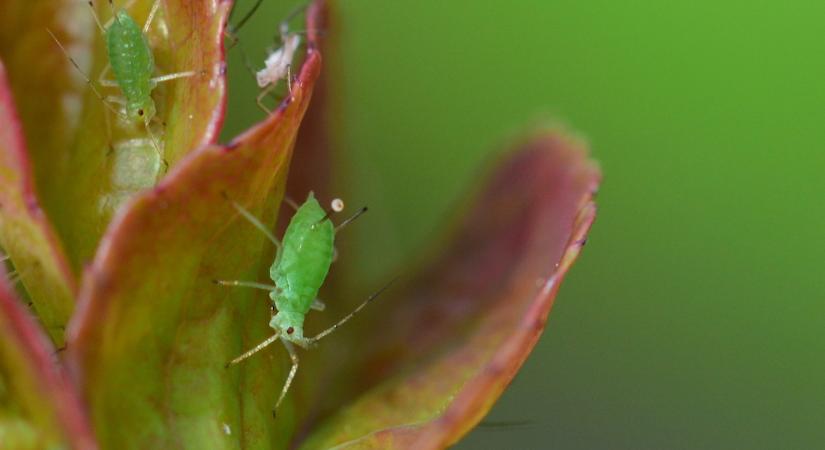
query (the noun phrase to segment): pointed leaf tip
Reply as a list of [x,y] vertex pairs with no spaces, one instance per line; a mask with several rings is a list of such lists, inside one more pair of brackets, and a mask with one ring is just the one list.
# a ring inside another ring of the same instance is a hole
[[[312,433],[301,448],[400,448],[435,449],[452,445],[483,418],[522,365],[543,330],[561,280],[580,251],[595,214],[593,196],[601,177],[598,169],[588,158],[585,148],[558,133],[539,134],[519,146],[519,150],[506,158],[468,211],[453,238],[437,258],[391,298],[374,306],[374,326],[357,338],[359,353],[366,354],[352,378],[359,381],[352,386],[373,386]],[[342,360],[329,366],[346,366]]]

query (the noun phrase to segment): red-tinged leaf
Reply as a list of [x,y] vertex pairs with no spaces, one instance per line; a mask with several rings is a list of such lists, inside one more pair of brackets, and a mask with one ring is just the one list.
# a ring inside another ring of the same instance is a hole
[[238,367],[225,368],[225,363],[268,336],[269,308],[265,292],[214,285],[213,279],[263,280],[272,254],[262,256],[263,236],[235,212],[230,199],[245,206],[271,226],[283,191],[292,147],[320,68],[320,54],[310,49],[297,80],[293,83],[292,100],[284,102],[272,116],[225,147],[208,145],[185,158],[152,190],[136,197],[112,223],[84,280],[77,313],[68,330],[68,358],[84,388],[101,445],[113,448],[282,448],[288,438],[291,420],[287,413],[274,422],[271,414],[287,362],[269,351]]
[[8,86],[5,69],[0,60],[0,133],[0,242],[13,261],[33,303],[42,323],[51,337],[58,345],[62,345],[64,330],[74,306],[75,281],[56,235],[40,207],[33,178],[31,163],[28,159],[22,132],[10,90]]
[[[302,448],[397,448],[436,449],[453,444],[482,419],[522,365],[543,330],[559,284],[585,242],[585,237],[596,213],[592,199],[601,175],[582,147],[556,134],[543,134],[532,139],[507,159],[477,200],[445,251],[420,274],[376,304],[370,314],[371,326],[347,344],[359,352],[324,351],[325,364],[338,374],[316,374],[314,382],[331,378],[339,388],[351,379],[350,391],[368,390],[342,407],[304,442]],[[336,399],[336,388],[318,389],[309,406],[323,404],[323,397]],[[356,373],[345,376],[343,368],[355,363]]]
[[5,0],[0,3],[0,57],[5,63],[9,85],[17,103],[17,108],[36,185],[41,196],[40,201],[49,213],[61,202],[60,194],[66,190],[66,163],[70,155],[68,150],[80,122],[82,96],[86,89],[84,82],[49,36],[48,30],[54,32],[81,63],[88,60],[88,51],[91,41],[92,20],[84,3],[65,0]]
[[71,448],[86,450],[97,448],[77,392],[58,364],[54,348],[20,301],[15,295],[3,272],[0,276],[0,447],[12,449]]
[[[225,21],[231,2],[216,0],[163,0],[147,35],[155,60],[156,76],[195,70],[195,76],[159,83],[150,94],[158,110],[151,135],[143,124],[127,125],[113,110],[120,110],[116,103],[106,106],[91,92],[87,93],[79,131],[68,151],[68,159],[61,179],[60,203],[54,205],[54,219],[64,239],[71,262],[77,269],[92,257],[102,234],[115,211],[137,192],[151,188],[167,171],[166,165],[173,166],[188,153],[215,140],[223,119],[225,104],[225,64],[222,44]],[[96,81],[109,62],[103,37],[95,28],[97,39],[93,47],[91,78]],[[138,24],[143,25],[155,0],[137,0],[126,9]],[[96,4],[99,17],[105,22],[112,16],[110,6],[99,0]],[[103,96],[123,96],[118,87],[97,87]],[[153,136],[162,151],[161,156],[153,143]],[[111,80],[113,76],[110,70],[105,78]]]
[[206,144],[215,143],[224,119],[226,101],[225,52],[223,44],[226,21],[233,2],[229,0],[165,0],[165,21],[169,30],[168,44],[157,51],[158,64],[165,66],[165,73],[185,71],[204,71],[203,75],[182,81],[166,100],[167,117],[166,122],[166,157],[171,165],[190,152]]

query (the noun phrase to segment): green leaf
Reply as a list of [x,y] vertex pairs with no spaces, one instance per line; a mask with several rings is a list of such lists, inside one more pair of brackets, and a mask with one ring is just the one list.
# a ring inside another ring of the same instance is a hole
[[74,307],[75,280],[61,247],[59,240],[39,205],[33,178],[32,165],[27,156],[21,128],[9,87],[4,66],[0,60],[0,125],[0,170],[0,242],[14,263],[22,281],[25,286],[42,323],[51,337],[58,345],[62,345],[64,329]]
[[297,130],[309,102],[313,85],[320,69],[320,54],[310,50],[289,99],[268,119],[225,146],[207,146],[184,158],[153,190],[137,196],[111,225],[87,274],[79,298],[79,307],[68,332],[68,358],[81,380],[101,445],[113,448],[260,448],[283,447],[291,429],[290,414],[285,411],[275,422],[271,414],[288,360],[269,353],[236,367],[225,369],[225,363],[268,336],[269,307],[265,292],[215,286],[212,279],[264,279],[273,252],[262,253],[265,238],[237,214],[229,199],[240,203],[271,225],[276,215]]
[[17,297],[6,279],[5,273],[0,273],[0,449],[24,449],[61,448],[91,449],[97,448],[77,392],[56,362],[55,350]]
[[310,390],[302,409],[336,412],[302,444],[301,448],[399,448],[436,449],[453,444],[481,420],[502,393],[532,349],[544,327],[558,287],[585,242],[585,236],[595,216],[593,197],[601,175],[583,147],[556,133],[538,135],[521,145],[518,151],[506,159],[468,211],[449,244],[441,247],[440,255],[369,310],[369,319],[360,317],[361,329],[336,346],[322,347],[323,370],[303,378],[304,384],[334,377],[336,387]]

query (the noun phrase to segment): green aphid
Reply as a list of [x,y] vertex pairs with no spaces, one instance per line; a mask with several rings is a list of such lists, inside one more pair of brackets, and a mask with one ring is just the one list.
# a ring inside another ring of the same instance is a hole
[[[93,2],[89,2],[94,19],[104,36],[109,61],[99,77],[98,82],[101,86],[119,88],[123,96],[108,96],[104,98],[55,36],[49,32],[77,70],[81,73],[95,94],[110,110],[130,123],[142,123],[156,150],[162,155],[160,144],[151,129],[150,124],[155,117],[156,107],[151,95],[158,83],[171,80],[195,76],[199,72],[187,71],[159,76],[154,76],[156,70],[153,54],[146,35],[159,8],[160,0],[155,0],[142,29],[126,11],[135,1],[115,12],[114,4],[109,0],[113,15],[112,19],[103,26],[94,11]],[[122,106],[126,113],[118,111],[111,106],[112,103]],[[113,72],[115,80],[104,79],[109,70]]]
[[[376,292],[349,314],[333,326],[313,337],[305,337],[303,327],[305,316],[311,309],[324,310],[324,305],[316,298],[333,261],[335,251],[334,240],[336,232],[367,210],[362,209],[336,227],[329,218],[329,213],[322,208],[311,192],[307,199],[300,207],[294,205],[296,212],[287,226],[282,242],[277,240],[258,219],[238,204],[232,203],[240,214],[266,235],[277,247],[277,255],[270,269],[270,276],[275,285],[244,281],[215,281],[219,284],[263,289],[270,292],[273,313],[269,325],[276,331],[273,335],[250,350],[228,363],[227,367],[238,363],[258,352],[277,340],[283,343],[292,361],[292,367],[275,406],[275,411],[284,398],[298,369],[298,359],[293,344],[307,348],[334,331],[350,319],[383,291]],[[343,202],[337,199],[332,202],[332,211],[337,212],[343,210]]]
[[110,66],[115,78],[114,84],[121,89],[125,102],[126,113],[130,120],[136,121],[149,120],[155,115],[156,110],[151,95],[157,81],[152,79],[155,68],[153,55],[146,36],[126,10],[122,9],[115,13],[114,20],[105,31],[105,37]]

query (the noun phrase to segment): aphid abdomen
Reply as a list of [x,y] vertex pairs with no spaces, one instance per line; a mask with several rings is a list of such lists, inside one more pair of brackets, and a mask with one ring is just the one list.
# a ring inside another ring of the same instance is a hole
[[289,224],[283,238],[283,248],[279,259],[271,268],[270,275],[280,291],[276,299],[276,308],[280,311],[307,314],[328,273],[332,260],[334,249],[334,228],[330,220],[325,218],[326,214],[311,193],[309,198],[296,212]]
[[126,100],[129,115],[142,116],[143,110],[138,112],[152,102],[150,95],[152,89],[151,80],[154,70],[154,62],[151,50],[145,36],[140,28],[125,10],[120,10],[106,32],[107,50],[113,74]]

